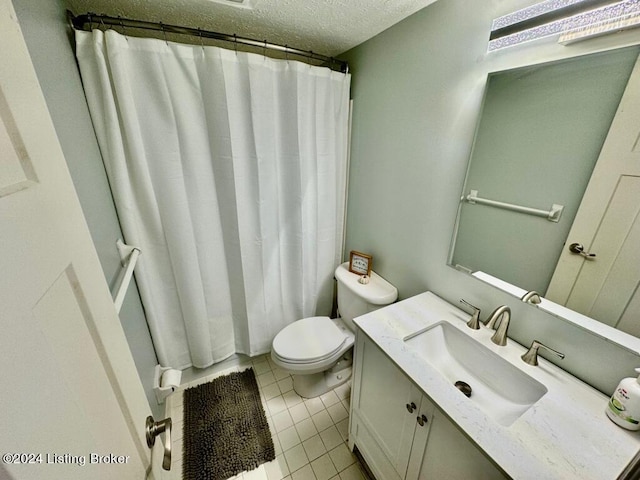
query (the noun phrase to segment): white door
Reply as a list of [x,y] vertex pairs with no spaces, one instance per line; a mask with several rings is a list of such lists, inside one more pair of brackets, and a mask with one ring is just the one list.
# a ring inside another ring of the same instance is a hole
[[[611,126],[562,253],[545,297],[555,302],[637,336],[640,335],[640,248],[640,58],[636,63]],[[569,246],[574,243],[582,244],[585,252],[597,255],[589,259],[569,251]]]
[[0,355],[2,367],[0,397],[0,478],[27,479],[61,478],[68,479],[144,479],[149,465],[149,451],[144,440],[144,421],[150,411],[82,213],[10,0],[0,0],[0,169]]

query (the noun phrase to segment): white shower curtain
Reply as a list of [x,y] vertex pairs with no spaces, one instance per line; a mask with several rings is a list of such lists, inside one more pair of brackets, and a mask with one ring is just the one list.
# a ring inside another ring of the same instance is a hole
[[76,32],[77,56],[92,118],[103,157],[126,242],[142,248],[136,276],[156,350],[162,365],[183,368],[188,366],[205,367],[237,352],[254,355],[269,351],[274,334],[288,324],[307,315],[329,315],[332,302],[334,269],[341,259],[346,181],[348,103],[350,76],[324,68],[225,49],[169,43],[161,40],[126,37],[112,31]]

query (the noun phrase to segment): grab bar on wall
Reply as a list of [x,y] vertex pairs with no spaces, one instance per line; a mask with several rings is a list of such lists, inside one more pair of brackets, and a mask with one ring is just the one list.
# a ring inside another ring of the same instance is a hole
[[139,248],[124,244],[121,239],[117,239],[116,245],[119,252],[122,264],[125,269],[121,280],[114,297],[114,302],[117,312],[119,313],[123,303],[127,290],[132,278],[133,272],[139,256],[141,253]]
[[486,205],[532,215],[543,217],[552,222],[558,222],[564,207],[563,205],[553,204],[550,210],[543,210],[502,202],[478,197],[478,190],[471,190],[469,195],[468,195],[462,199],[472,204],[479,204]]

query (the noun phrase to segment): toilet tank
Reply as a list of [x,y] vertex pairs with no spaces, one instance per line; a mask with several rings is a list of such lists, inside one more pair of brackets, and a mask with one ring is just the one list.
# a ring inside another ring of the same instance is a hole
[[355,326],[352,320],[359,316],[381,308],[394,302],[397,298],[398,293],[396,288],[384,279],[371,270],[370,280],[368,284],[362,284],[358,281],[362,275],[353,273],[348,270],[349,266],[349,261],[338,266],[335,272],[335,276],[337,281],[337,290],[338,308],[340,315],[344,322],[351,330],[355,331]]

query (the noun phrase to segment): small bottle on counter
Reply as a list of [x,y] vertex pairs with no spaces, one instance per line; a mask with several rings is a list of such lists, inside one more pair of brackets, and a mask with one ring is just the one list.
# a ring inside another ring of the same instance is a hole
[[[625,378],[620,382],[610,399],[605,410],[607,415],[613,422],[622,427],[629,430],[640,430],[640,376],[637,378],[631,377]],[[640,374],[640,368],[636,368],[635,371]]]

